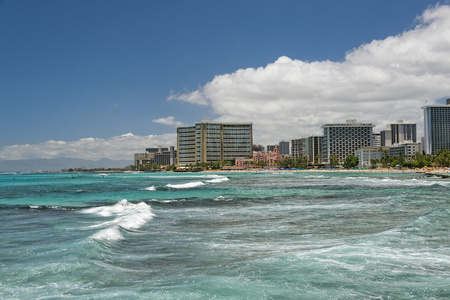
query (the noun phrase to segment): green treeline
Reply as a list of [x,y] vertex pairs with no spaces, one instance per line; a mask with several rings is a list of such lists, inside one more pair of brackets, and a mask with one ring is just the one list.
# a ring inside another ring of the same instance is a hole
[[296,158],[287,157],[282,160],[277,161],[274,163],[282,168],[291,169],[289,168],[306,169],[308,166],[308,158],[305,156],[301,156]]
[[371,167],[375,168],[380,166],[385,168],[390,167],[395,167],[397,166],[411,168],[434,167],[450,167],[450,150],[446,149],[441,149],[434,155],[420,153],[416,153],[413,157],[410,158],[401,154],[394,157],[390,157],[387,153],[387,151],[384,152],[384,156],[380,159],[371,159]]
[[[375,168],[381,167],[385,168],[394,167],[417,168],[428,167],[450,167],[450,150],[445,149],[441,149],[434,155],[425,154],[421,153],[417,153],[411,158],[400,154],[400,155],[392,157],[388,155],[388,151],[384,150],[384,156],[380,159],[372,159],[370,167]],[[148,172],[166,170],[164,171],[191,171],[214,170],[219,170],[226,166],[234,166],[234,161],[216,161],[216,162],[189,164],[182,169],[177,168],[175,165],[167,166],[161,166],[157,164],[150,164],[138,166],[129,166],[133,170],[146,171]],[[314,166],[318,166],[317,162],[313,163],[309,162],[307,156],[301,156],[296,158],[286,157],[284,159],[276,161],[275,164],[280,167],[286,169],[306,169]],[[348,155],[342,165],[342,167],[349,169],[357,167],[359,163],[358,157]],[[263,168],[267,166],[267,162],[244,162],[247,167]],[[331,168],[341,165],[336,155],[331,155],[329,159]]]

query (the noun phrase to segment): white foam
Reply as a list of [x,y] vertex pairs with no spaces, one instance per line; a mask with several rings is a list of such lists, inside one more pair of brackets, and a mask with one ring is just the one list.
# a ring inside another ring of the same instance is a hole
[[217,178],[210,180],[206,181],[209,183],[218,183],[230,180],[226,177],[217,177]]
[[191,182],[180,184],[167,184],[166,187],[178,189],[181,189],[192,188],[204,185],[206,184],[200,181],[195,181],[197,182]]
[[210,178],[220,178],[225,177],[220,175],[214,174],[210,174],[208,175],[204,175],[201,177]]
[[229,201],[232,199],[228,199],[223,196],[217,196],[219,197],[213,198],[213,200],[218,201]]
[[[412,187],[419,186],[429,186],[436,185],[449,186],[450,182],[446,181],[441,181],[417,179],[416,178],[410,179],[381,178],[361,177],[347,177],[343,179],[344,183],[348,182],[352,184],[361,184],[373,186],[408,186]],[[342,182],[338,182],[336,183],[342,184]]]
[[90,237],[94,238],[92,239],[101,240],[105,240],[114,241],[123,239],[123,235],[122,235],[117,227],[112,227],[99,231],[101,232],[96,233]]
[[357,271],[361,271],[365,269],[365,266],[361,265],[359,265],[349,264],[342,261],[337,260],[330,258],[326,258],[324,259],[320,258],[316,258],[314,259],[322,264],[329,266],[335,266],[346,269],[350,271],[356,272]]
[[131,203],[124,199],[111,206],[105,206],[86,209],[82,210],[81,213],[92,214],[104,217],[114,217],[114,219],[99,223],[91,226],[91,228],[108,227],[93,235],[92,238],[97,239],[116,240],[124,238],[118,229],[121,228],[128,230],[137,229],[145,225],[148,221],[152,219],[154,215],[150,206],[142,202],[135,204]]
[[81,212],[83,213],[94,214],[105,217],[122,212],[125,208],[129,202],[125,199],[118,201],[115,205],[109,206],[104,206],[91,208],[82,210]]
[[151,187],[144,188],[144,190],[151,191],[156,191],[156,187],[154,186],[149,186]]

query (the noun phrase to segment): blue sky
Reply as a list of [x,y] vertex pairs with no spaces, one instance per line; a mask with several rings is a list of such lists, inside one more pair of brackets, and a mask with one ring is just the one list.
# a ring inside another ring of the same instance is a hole
[[[256,143],[276,143],[282,139],[293,139],[304,135],[320,133],[320,124],[353,118],[346,107],[363,100],[372,102],[412,98],[406,94],[369,98],[340,95],[333,103],[322,103],[335,109],[318,118],[321,110],[311,105],[334,97],[331,92],[323,98],[309,97],[295,89],[283,96],[295,79],[277,82],[280,78],[300,72],[298,80],[305,80],[306,69],[326,73],[322,78],[329,78],[328,70],[340,79],[339,71],[349,60],[367,68],[373,61],[355,50],[374,41],[387,41],[391,36],[402,43],[403,32],[413,31],[421,22],[418,18],[428,9],[436,9],[436,1],[401,0],[397,1],[233,1],[0,1],[0,127],[0,159],[68,156],[97,159],[102,157],[117,158],[150,146],[173,142],[177,124],[192,124],[203,119],[254,122]],[[377,124],[375,131],[383,130],[386,123],[402,119],[420,123],[420,103],[441,101],[450,94],[448,88],[434,93],[425,88],[417,91],[420,97],[414,98],[417,112],[381,117],[382,111],[372,117],[373,107],[367,105],[359,106],[354,118]],[[442,83],[448,83],[448,66],[444,64],[438,72]],[[386,102],[384,110],[388,111],[404,102]],[[297,113],[285,117],[280,107]],[[79,151],[68,154],[66,147],[79,147]],[[285,66],[269,76],[268,71],[281,65]],[[328,80],[309,84],[326,87]],[[277,114],[277,118],[267,117],[270,110]],[[260,75],[274,80],[257,81]],[[369,71],[367,76],[385,76]],[[410,89],[402,83],[395,89]],[[117,153],[111,148],[122,148],[126,150]],[[234,92],[229,86],[240,86]],[[367,91],[375,91],[372,83]],[[440,7],[445,7],[448,2],[442,1]],[[421,73],[436,73],[427,69]],[[258,124],[265,118],[268,124]],[[296,90],[299,100],[294,103]],[[442,20],[442,30],[447,28]]]

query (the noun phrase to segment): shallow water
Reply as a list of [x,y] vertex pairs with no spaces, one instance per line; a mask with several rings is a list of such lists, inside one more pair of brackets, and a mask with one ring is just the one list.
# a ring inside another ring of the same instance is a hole
[[184,299],[450,299],[450,202],[449,198],[450,180],[422,178],[417,174],[391,174],[268,172],[264,173],[170,174],[116,173],[105,176],[97,174],[20,174],[0,175],[0,267],[0,299],[114,298]]

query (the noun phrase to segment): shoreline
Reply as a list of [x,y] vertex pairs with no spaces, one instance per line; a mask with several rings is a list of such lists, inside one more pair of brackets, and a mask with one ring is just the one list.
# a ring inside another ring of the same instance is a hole
[[326,172],[339,173],[398,173],[418,173],[427,174],[446,175],[450,175],[450,168],[444,167],[443,168],[439,167],[440,168],[433,168],[397,169],[389,168],[367,169],[300,169],[296,170],[278,169],[253,169],[235,170],[231,169],[223,170],[205,170],[200,172],[256,172],[289,172],[312,173],[322,173]]
[[227,169],[205,170],[194,172],[184,171],[186,172],[165,171],[163,170],[154,172],[138,171],[133,171],[129,170],[123,171],[115,170],[103,171],[96,171],[96,170],[80,172],[50,171],[38,171],[16,172],[1,172],[0,175],[23,174],[41,174],[64,173],[70,174],[91,173],[99,174],[104,173],[105,175],[113,173],[157,173],[161,172],[168,173],[254,173],[277,172],[313,173],[357,173],[361,174],[368,173],[381,173],[394,174],[399,173],[422,174],[429,176],[450,176],[450,167],[437,167],[435,168],[429,167],[419,168],[410,169],[412,168],[399,169],[389,168],[367,169],[291,169],[277,169],[273,168],[269,169]]

